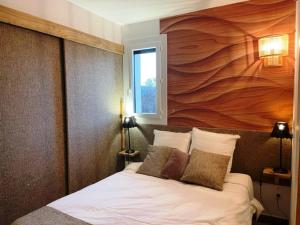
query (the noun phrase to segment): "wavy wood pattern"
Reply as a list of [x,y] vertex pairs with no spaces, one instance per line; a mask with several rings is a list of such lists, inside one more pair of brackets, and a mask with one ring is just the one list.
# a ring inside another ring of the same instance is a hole
[[[178,126],[191,126],[221,128],[230,128],[265,131],[271,130],[275,121],[282,120],[291,122],[292,116],[293,85],[294,73],[294,43],[295,21],[295,0],[256,0],[204,10],[161,20],[160,24],[161,33],[168,34],[168,124]],[[258,56],[258,38],[276,34],[289,34],[289,56],[284,58],[284,65],[280,67],[264,67],[262,61]]]

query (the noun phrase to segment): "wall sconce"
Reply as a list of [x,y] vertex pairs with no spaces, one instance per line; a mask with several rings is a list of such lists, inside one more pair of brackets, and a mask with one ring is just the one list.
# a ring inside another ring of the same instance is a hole
[[259,39],[259,57],[264,59],[264,66],[282,66],[283,62],[283,56],[287,56],[288,54],[288,35],[286,34],[284,35],[268,36]]

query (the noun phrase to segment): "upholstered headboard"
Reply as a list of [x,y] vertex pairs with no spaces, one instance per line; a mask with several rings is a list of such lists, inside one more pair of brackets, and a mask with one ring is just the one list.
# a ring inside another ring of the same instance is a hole
[[[250,175],[253,180],[259,180],[263,167],[276,167],[279,163],[279,140],[270,137],[270,133],[266,132],[235,130],[222,129],[202,128],[200,129],[220,133],[239,134],[241,137],[237,143],[234,155],[233,162],[232,172],[244,173]],[[146,148],[148,144],[152,144],[154,136],[152,131],[155,129],[165,130],[177,132],[187,132],[193,129],[189,127],[175,127],[165,126],[143,125],[139,125],[138,128],[131,129],[132,141],[132,146],[141,152],[141,160],[145,157],[147,153]],[[283,144],[283,165],[289,169],[291,166],[291,140],[284,139]]]

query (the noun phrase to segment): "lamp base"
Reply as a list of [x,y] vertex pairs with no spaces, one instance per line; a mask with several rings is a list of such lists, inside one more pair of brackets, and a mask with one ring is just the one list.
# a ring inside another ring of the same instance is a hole
[[275,168],[272,170],[276,173],[287,174],[288,172],[288,170],[284,168],[282,168],[278,167],[280,168]]
[[127,154],[131,154],[135,152],[136,151],[132,149],[128,149],[124,152]]

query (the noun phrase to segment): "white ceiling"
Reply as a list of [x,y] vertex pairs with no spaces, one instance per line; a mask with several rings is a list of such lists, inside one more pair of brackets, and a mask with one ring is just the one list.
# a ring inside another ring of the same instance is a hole
[[162,18],[199,10],[218,6],[240,2],[244,1],[246,0],[68,0],[71,2],[96,14],[106,19],[121,25],[128,24],[150,20]]

